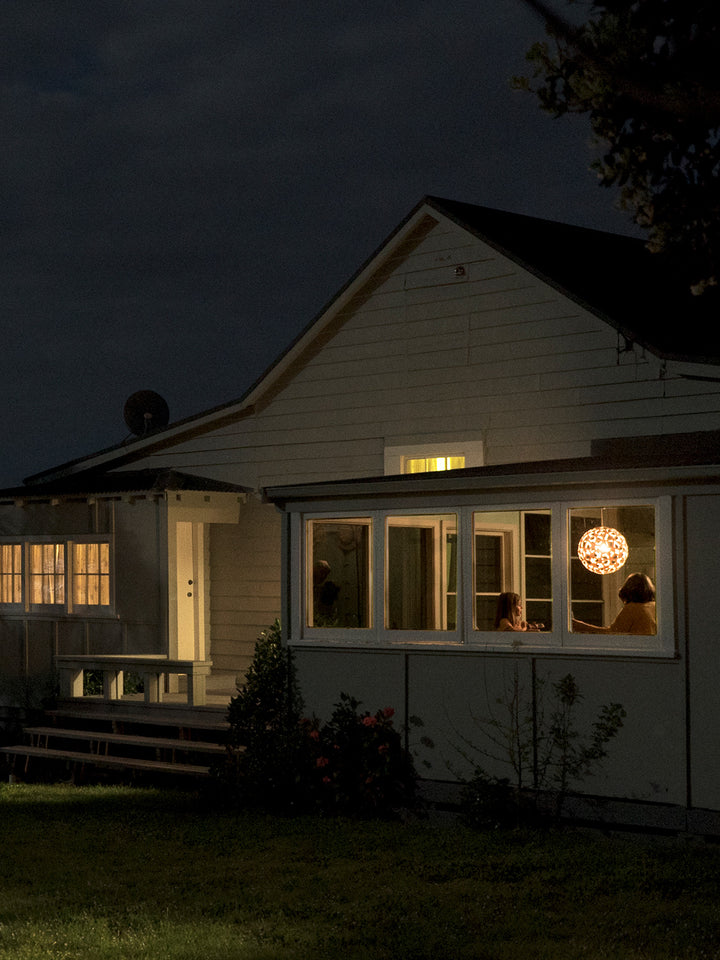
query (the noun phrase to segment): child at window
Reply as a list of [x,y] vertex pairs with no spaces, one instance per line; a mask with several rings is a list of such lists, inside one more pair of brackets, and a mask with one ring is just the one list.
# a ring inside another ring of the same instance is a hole
[[495,623],[495,629],[501,631],[536,631],[541,629],[541,624],[529,623],[522,619],[522,604],[521,597],[515,592],[504,592],[499,595]]

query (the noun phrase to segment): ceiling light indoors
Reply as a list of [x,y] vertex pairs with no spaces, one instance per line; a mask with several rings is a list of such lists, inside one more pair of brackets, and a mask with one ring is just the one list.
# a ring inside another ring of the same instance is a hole
[[618,531],[612,527],[598,526],[585,532],[578,545],[578,557],[586,568],[592,572],[599,574],[608,574],[616,571],[624,565],[628,557],[628,546],[625,537]]

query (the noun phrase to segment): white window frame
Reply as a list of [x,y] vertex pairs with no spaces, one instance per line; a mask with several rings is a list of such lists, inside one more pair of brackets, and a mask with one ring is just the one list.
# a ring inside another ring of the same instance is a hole
[[[372,640],[376,624],[375,594],[375,576],[378,560],[375,542],[374,529],[377,517],[373,512],[351,513],[335,512],[328,514],[307,514],[302,516],[301,524],[297,529],[302,561],[297,568],[300,578],[297,594],[299,602],[295,615],[296,625],[304,639],[319,641],[327,641],[330,634],[341,636],[342,642],[360,644]],[[368,627],[320,627],[310,626],[308,611],[313,603],[312,584],[312,576],[307,576],[305,571],[311,571],[313,560],[311,538],[307,535],[312,521],[319,521],[323,523],[346,523],[350,522],[368,526],[369,530],[368,612],[370,621]]]
[[435,443],[408,444],[388,446],[384,447],[384,474],[387,476],[405,474],[404,466],[407,460],[424,458],[455,457],[464,456],[465,468],[484,466],[484,445],[482,441],[462,441],[452,442],[442,441]]
[[[417,640],[419,635],[431,642],[435,639],[459,641],[459,630],[460,616],[457,600],[461,595],[460,582],[460,544],[458,536],[455,544],[458,556],[456,588],[456,627],[452,630],[447,629],[446,604],[447,593],[442,589],[445,582],[443,572],[446,560],[445,533],[452,532],[458,534],[458,511],[439,512],[431,510],[423,512],[399,510],[383,512],[384,547],[383,556],[383,594],[382,619],[377,622],[382,624],[384,633],[392,638],[391,642],[410,639]],[[433,542],[435,556],[434,561],[437,572],[433,585],[436,626],[425,629],[400,629],[387,627],[386,621],[389,588],[388,579],[389,528],[398,526],[417,527],[421,526],[435,531]]]
[[[291,564],[294,574],[291,590],[293,627],[292,643],[320,643],[324,646],[436,647],[440,649],[464,649],[470,651],[507,652],[517,649],[533,653],[591,654],[642,657],[675,657],[671,496],[654,497],[579,498],[485,505],[460,505],[451,502],[441,507],[385,508],[368,511],[295,513],[291,522],[291,544],[296,544]],[[570,509],[630,506],[651,505],[655,510],[655,583],[657,594],[657,633],[653,636],[610,634],[584,634],[570,630],[570,602],[568,517]],[[552,535],[552,590],[553,630],[540,632],[474,631],[474,562],[473,557],[474,517],[477,513],[531,512],[550,510]],[[457,516],[458,583],[457,625],[455,630],[393,630],[385,628],[385,570],[387,518],[406,517],[409,524],[413,518],[436,516],[441,519],[450,515]],[[367,628],[312,628],[305,625],[307,594],[305,567],[308,555],[305,540],[308,520],[369,522],[371,535],[370,556],[371,625]]]

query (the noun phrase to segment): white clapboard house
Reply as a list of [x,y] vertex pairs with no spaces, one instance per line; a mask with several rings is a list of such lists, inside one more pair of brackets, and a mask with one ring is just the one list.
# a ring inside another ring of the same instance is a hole
[[[438,786],[469,773],[457,746],[483,738],[480,720],[498,710],[514,675],[536,712],[553,682],[571,672],[583,693],[580,723],[591,722],[602,704],[621,702],[628,715],[603,767],[581,786],[586,795],[612,799],[607,816],[700,832],[720,831],[720,617],[715,603],[720,575],[720,353],[717,290],[698,296],[639,240],[430,197],[417,206],[262,377],[238,400],[159,429],[140,430],[130,441],[49,470],[0,495],[0,654],[3,675],[30,678],[56,671],[66,698],[87,699],[83,678],[92,670],[104,677],[103,701],[122,701],[124,678],[140,672],[148,709],[175,703],[222,710],[249,663],[257,635],[280,616],[285,639],[293,649],[307,710],[325,716],[344,691],[371,709],[393,705],[401,722],[418,716],[408,735],[423,776]],[[656,587],[656,625],[644,633],[586,632],[576,621],[607,627],[622,607],[617,590],[634,571],[649,575]],[[602,526],[623,535],[629,554],[618,571],[594,574],[577,559],[581,535]],[[534,632],[500,632],[494,628],[498,596],[519,593]]]

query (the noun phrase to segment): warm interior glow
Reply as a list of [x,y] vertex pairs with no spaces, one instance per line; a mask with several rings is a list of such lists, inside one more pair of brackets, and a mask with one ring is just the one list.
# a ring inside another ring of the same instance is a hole
[[409,458],[405,459],[405,473],[435,472],[448,470],[463,469],[465,466],[465,456],[452,456],[447,457]]
[[578,556],[584,566],[592,572],[599,574],[608,574],[616,571],[624,565],[628,557],[628,546],[624,536],[614,528],[599,526],[586,531],[580,540],[578,546]]

